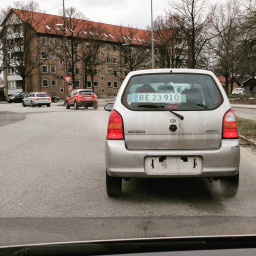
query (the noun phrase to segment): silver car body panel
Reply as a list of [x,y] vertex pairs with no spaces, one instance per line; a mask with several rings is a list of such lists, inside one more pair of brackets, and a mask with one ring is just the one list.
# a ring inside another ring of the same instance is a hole
[[[178,69],[159,69],[155,70],[147,70],[131,72],[124,80],[116,97],[113,109],[120,113],[123,119],[124,131],[125,140],[106,140],[106,148],[105,152],[106,166],[107,171],[110,176],[121,177],[164,177],[168,176],[173,177],[210,177],[231,176],[236,175],[239,170],[240,156],[240,147],[238,139],[222,139],[222,132],[223,118],[225,114],[231,107],[229,101],[223,88],[216,76],[211,71],[200,70]],[[165,74],[170,72],[177,73],[181,73],[203,74],[210,75],[217,85],[222,96],[223,100],[222,104],[215,109],[211,110],[193,111],[174,111],[184,117],[184,121],[169,111],[134,111],[127,108],[122,104],[121,99],[127,84],[132,76],[143,74]],[[180,159],[182,157],[188,158],[186,162],[195,161],[202,166],[199,172],[181,172],[177,169],[182,168],[182,164],[178,163],[175,168],[170,168],[167,171],[162,168],[160,171],[152,174],[148,169],[146,159],[151,156],[150,161],[155,161],[155,157],[167,157],[166,163],[170,164],[175,162],[174,158]],[[176,131],[170,131],[169,126],[174,123],[177,127]]]

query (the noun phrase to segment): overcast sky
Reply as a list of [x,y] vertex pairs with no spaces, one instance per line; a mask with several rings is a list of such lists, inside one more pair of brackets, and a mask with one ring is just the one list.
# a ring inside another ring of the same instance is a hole
[[[144,29],[150,24],[151,20],[151,0],[65,0],[65,7],[67,8],[71,6],[82,12],[86,17],[92,21],[102,22],[105,23],[110,24],[127,26]],[[58,15],[60,10],[62,7],[62,0],[38,0],[39,6],[40,4],[40,9],[46,11],[46,13],[54,14]],[[153,17],[155,18],[159,15],[164,15],[166,10],[169,10],[169,2],[173,2],[175,0],[153,0]],[[18,0],[10,0],[6,1],[2,0],[1,7],[6,7],[10,5],[15,8],[14,2]],[[207,0],[210,2],[215,2],[218,0]],[[26,1],[20,1],[23,2],[28,2]]]

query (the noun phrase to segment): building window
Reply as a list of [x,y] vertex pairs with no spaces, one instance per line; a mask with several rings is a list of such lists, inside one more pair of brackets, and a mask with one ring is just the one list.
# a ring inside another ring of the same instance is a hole
[[113,73],[114,76],[117,76],[118,72],[117,70],[114,70]]
[[108,93],[108,97],[112,97],[112,94],[110,93]]
[[48,80],[47,79],[43,79],[42,82],[42,87],[48,87],[49,85],[48,84]]
[[114,45],[113,47],[113,51],[116,52],[117,50],[117,46]]
[[56,66],[51,66],[50,68],[50,72],[55,73],[56,73]]
[[61,47],[59,47],[59,52],[63,52],[63,48]]
[[102,93],[106,92],[105,91],[102,87],[101,92]]
[[85,44],[86,49],[89,49],[90,45],[87,41]]
[[93,69],[93,74],[97,75],[98,74],[98,70],[97,69]]
[[48,66],[42,66],[42,73],[48,73]]
[[75,74],[79,74],[80,72],[80,68],[75,67]]
[[117,58],[113,58],[113,63],[116,64],[117,64]]
[[51,59],[55,59],[56,57],[56,53],[52,52],[50,54]]
[[60,59],[59,64],[61,67],[64,63],[64,61],[62,60],[61,61]]
[[8,81],[8,89],[16,89],[16,81]]
[[64,79],[64,76],[62,75],[59,76],[60,79]]
[[112,74],[112,70],[108,69],[106,72],[107,75],[111,75]]
[[64,88],[60,88],[60,93],[64,93]]
[[77,80],[75,82],[75,88],[80,88],[80,82],[81,81]]
[[100,54],[100,56],[104,56],[104,52],[101,51]]
[[87,88],[91,88],[92,86],[91,85],[91,81],[87,81]]
[[48,57],[48,53],[46,52],[41,52],[41,58],[43,59],[47,59]]
[[55,43],[55,38],[49,38],[49,40],[50,44],[54,45]]
[[114,82],[114,88],[118,88],[118,82]]
[[107,87],[111,87],[112,86],[111,82],[107,82]]
[[57,80],[51,80],[51,86],[57,86]]
[[47,45],[47,38],[45,37],[41,37],[41,44],[43,45]]
[[109,57],[107,57],[106,60],[107,63],[110,63],[111,62],[111,58]]
[[101,76],[101,80],[104,81],[104,76]]
[[68,67],[68,73],[72,73],[72,68],[70,67]]
[[106,45],[106,50],[108,51],[112,50],[111,49],[110,45]]
[[93,82],[94,87],[98,87],[98,82]]

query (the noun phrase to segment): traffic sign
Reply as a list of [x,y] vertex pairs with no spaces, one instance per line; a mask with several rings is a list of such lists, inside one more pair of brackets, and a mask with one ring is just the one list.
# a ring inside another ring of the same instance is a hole
[[68,86],[68,91],[72,91],[73,90],[73,86],[71,85]]
[[64,76],[65,81],[68,83],[70,83],[70,82],[72,78],[71,76]]

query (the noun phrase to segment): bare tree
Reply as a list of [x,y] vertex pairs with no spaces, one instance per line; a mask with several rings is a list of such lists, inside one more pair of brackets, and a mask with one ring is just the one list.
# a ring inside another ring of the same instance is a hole
[[231,92],[233,89],[233,84],[236,79],[236,75],[238,75],[237,65],[238,61],[241,57],[241,51],[239,55],[238,49],[240,44],[241,35],[240,34],[240,24],[241,20],[239,16],[240,11],[239,8],[238,1],[234,0],[230,0],[230,1],[224,4],[219,6],[215,13],[215,18],[213,27],[216,34],[216,36],[213,41],[212,44],[216,58],[216,64],[215,71],[225,77],[225,88],[227,93],[229,93],[229,85],[231,82]]
[[159,66],[167,68],[178,68],[182,66],[183,56],[186,44],[185,40],[181,37],[183,36],[182,31],[178,24],[173,16],[167,15],[166,17],[158,16],[154,22],[154,31],[156,42],[155,40],[155,45],[157,49],[157,53],[156,58]]
[[150,51],[149,34],[146,33],[140,36],[145,38],[138,38],[137,31],[136,29],[128,27],[121,27],[120,25],[120,29],[115,36],[117,40],[117,47],[120,55],[119,66],[119,77],[121,80],[128,73],[132,71],[144,68],[149,68],[150,64]]
[[188,67],[193,68],[198,68],[198,61],[200,58],[203,50],[207,43],[213,36],[210,32],[210,24],[211,26],[213,16],[212,15],[214,7],[213,6],[211,10],[207,11],[205,4],[206,0],[182,0],[172,5],[172,9],[175,11],[168,14],[173,17],[174,17],[185,37],[187,44],[187,63]]

